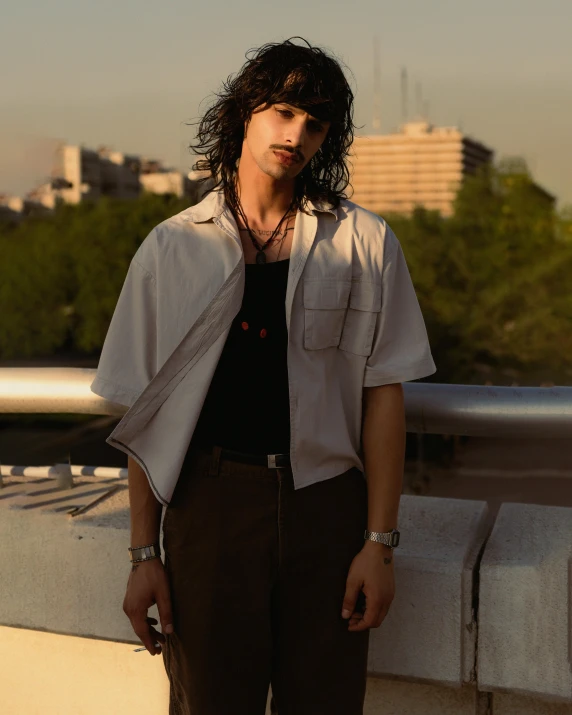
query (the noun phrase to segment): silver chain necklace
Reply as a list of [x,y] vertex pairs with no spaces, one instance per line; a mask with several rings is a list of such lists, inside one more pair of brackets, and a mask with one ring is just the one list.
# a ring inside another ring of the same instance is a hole
[[[293,208],[294,202],[293,200],[269,238],[262,246],[259,245],[248,223],[240,202],[238,200],[237,211],[244,224],[253,244],[257,250],[256,261],[257,264],[263,264],[267,262],[266,254],[264,252],[274,239],[287,216]],[[283,243],[286,233],[285,232],[282,241]]]

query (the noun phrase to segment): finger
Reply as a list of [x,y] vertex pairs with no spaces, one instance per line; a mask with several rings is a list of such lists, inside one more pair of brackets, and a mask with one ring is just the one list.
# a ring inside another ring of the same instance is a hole
[[375,600],[371,598],[366,600],[366,607],[364,615],[364,620],[368,625],[368,627],[372,627],[376,621],[381,612],[383,605],[382,601],[379,598]]
[[365,613],[359,612],[354,612],[348,621],[351,622],[359,621],[363,620],[364,614]]
[[157,639],[152,634],[153,628],[146,623],[146,618],[136,617],[131,620],[132,626],[134,631],[148,651],[153,655],[159,653],[160,649],[155,646]]
[[369,627],[364,623],[364,619],[359,619],[357,622],[348,626],[348,630],[353,631],[362,631],[367,629]]
[[362,619],[354,628],[356,630],[364,630],[373,627],[381,610],[381,606],[370,599],[369,604],[366,600],[366,609]]
[[347,581],[346,588],[342,606],[342,618],[349,618],[354,611],[359,592],[361,587],[360,583],[355,581],[353,582]]
[[163,644],[166,642],[166,636],[162,633],[153,628],[150,628],[151,637],[154,638],[154,643],[160,642],[158,643]]
[[[159,638],[160,642],[164,643],[165,639],[164,635],[160,632],[153,629],[150,629],[155,633],[156,633]],[[150,624],[156,625],[158,623],[157,619],[151,617],[147,617],[146,621]]]
[[374,626],[375,627],[379,627],[386,617],[389,610],[389,606],[383,607],[376,622]]
[[161,653],[161,647],[156,636],[152,636],[149,634],[138,635],[141,641],[149,653],[154,656]]
[[170,596],[166,580],[165,580],[164,584],[157,595],[156,601],[161,625],[161,630],[165,633],[171,634],[173,631],[173,620]]

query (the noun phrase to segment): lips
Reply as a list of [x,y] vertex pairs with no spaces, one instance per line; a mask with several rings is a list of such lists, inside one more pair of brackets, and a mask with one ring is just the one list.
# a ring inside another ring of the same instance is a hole
[[274,154],[281,163],[288,166],[298,163],[298,158],[296,154],[278,150],[274,150]]

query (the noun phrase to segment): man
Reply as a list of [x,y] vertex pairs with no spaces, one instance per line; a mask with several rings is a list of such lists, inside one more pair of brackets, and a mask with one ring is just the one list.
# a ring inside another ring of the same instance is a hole
[[[353,137],[353,96],[339,63],[321,49],[288,41],[260,47],[223,89],[200,123],[196,151],[204,156],[195,167],[208,170],[218,183],[201,202],[154,228],[133,257],[104,345],[93,392],[130,407],[107,441],[128,454],[132,566],[123,608],[150,654],[162,653],[171,687],[170,712],[197,715],[263,715],[270,684],[278,715],[359,715],[365,698],[369,629],[380,626],[394,597],[393,549],[398,543],[397,521],[404,458],[405,428],[402,383],[435,372],[424,323],[399,242],[383,220],[347,200],[348,171],[346,161]],[[167,506],[163,526],[165,564],[159,557],[161,505]],[[162,634],[146,610],[157,602]]]

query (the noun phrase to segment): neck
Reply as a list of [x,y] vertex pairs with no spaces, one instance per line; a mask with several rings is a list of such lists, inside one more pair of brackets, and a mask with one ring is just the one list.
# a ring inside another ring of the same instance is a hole
[[284,214],[290,205],[294,196],[295,180],[279,181],[261,171],[252,159],[243,152],[238,169],[238,177],[237,192],[243,210],[251,224],[260,226],[278,219]]

